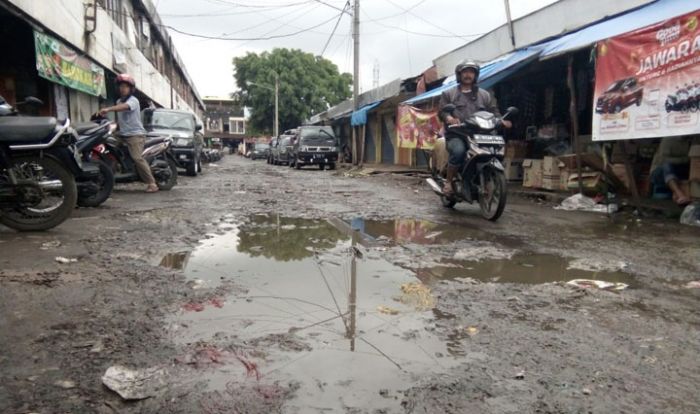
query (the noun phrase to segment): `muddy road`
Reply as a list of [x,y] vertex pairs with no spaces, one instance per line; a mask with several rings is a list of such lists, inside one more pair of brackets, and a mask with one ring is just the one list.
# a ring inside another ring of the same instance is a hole
[[[289,169],[229,156],[197,178],[182,177],[175,190],[146,196],[138,187],[120,186],[103,208],[77,210],[72,219],[51,232],[24,235],[0,227],[0,413],[616,413],[700,413],[697,385],[700,381],[699,290],[688,283],[700,279],[700,232],[668,222],[622,214],[612,220],[601,215],[558,211],[548,204],[512,197],[503,218],[495,224],[480,220],[476,207],[459,205],[457,211],[444,210],[417,177],[398,176],[347,177],[341,172]],[[123,382],[122,392],[140,399],[127,401],[102,383],[109,368],[131,371],[141,382]],[[565,283],[573,279],[596,279],[612,283],[611,289],[579,288]]]

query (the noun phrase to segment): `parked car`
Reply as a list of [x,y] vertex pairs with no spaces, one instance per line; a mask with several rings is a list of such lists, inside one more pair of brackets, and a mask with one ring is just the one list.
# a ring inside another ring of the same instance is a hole
[[265,143],[256,143],[251,153],[250,159],[254,160],[261,159],[267,159],[268,155],[269,155],[270,145]]
[[196,176],[201,170],[201,165],[202,151],[204,139],[202,132],[203,125],[197,121],[195,114],[187,111],[164,109],[154,109],[150,108],[142,111],[143,123],[147,131],[162,134],[166,134],[171,136],[173,141],[172,146],[172,151],[176,159],[179,168],[184,168],[189,176]]
[[283,135],[278,139],[277,145],[271,148],[271,152],[272,164],[277,165],[288,165],[290,161],[290,156],[294,142],[295,135],[292,133]]
[[290,166],[299,169],[306,165],[318,165],[321,170],[326,168],[335,169],[338,158],[338,141],[334,134],[332,127],[328,126],[303,126],[298,129],[292,149],[291,153]]
[[633,104],[641,105],[643,94],[643,88],[635,77],[631,77],[625,79],[619,80],[610,85],[599,98],[596,104],[596,113],[618,113]]
[[267,161],[268,164],[272,164],[272,154],[279,141],[280,137],[273,137],[271,140],[269,145],[270,147],[268,152]]

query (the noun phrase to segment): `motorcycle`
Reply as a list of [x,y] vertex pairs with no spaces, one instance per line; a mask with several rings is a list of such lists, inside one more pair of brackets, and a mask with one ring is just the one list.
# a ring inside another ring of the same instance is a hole
[[[160,190],[166,191],[172,189],[177,183],[177,163],[171,149],[173,139],[169,136],[161,136],[157,134],[148,134],[142,155],[148,164]],[[115,181],[119,183],[137,182],[141,180],[137,172],[135,164],[125,144],[119,139],[110,135],[99,154],[100,159],[106,162],[114,171]]]
[[[0,96],[0,223],[19,231],[38,231],[50,229],[60,224],[68,218],[75,207],[78,195],[74,172],[80,169],[82,160],[75,146],[76,137],[74,132],[70,127],[70,120],[66,120],[61,126],[54,117],[20,117],[15,109]],[[29,97],[16,105],[42,103],[37,98]]]
[[78,196],[77,205],[83,207],[97,207],[106,201],[112,193],[115,180],[114,174],[112,168],[100,158],[105,149],[105,145],[114,128],[113,124],[108,119],[97,116],[92,116],[91,122],[75,125],[74,128],[79,137],[76,145],[82,157],[84,163],[95,165],[98,169],[99,173],[78,182]]
[[[454,190],[452,194],[446,194],[442,191],[447,181],[446,174],[446,162],[439,166],[436,160],[440,159],[447,160],[446,138],[439,139],[434,150],[431,169],[432,175],[427,181],[432,190],[439,196],[444,207],[452,208],[459,202],[466,202],[471,203],[478,201],[482,215],[486,220],[495,221],[502,215],[505,208],[507,196],[507,186],[503,164],[505,141],[502,135],[496,135],[497,128],[501,126],[502,121],[517,114],[518,109],[510,106],[504,116],[499,119],[490,112],[478,111],[461,124],[448,126],[451,132],[463,138],[468,147],[466,162],[452,184]],[[456,108],[452,104],[445,107],[446,112],[453,112]]]

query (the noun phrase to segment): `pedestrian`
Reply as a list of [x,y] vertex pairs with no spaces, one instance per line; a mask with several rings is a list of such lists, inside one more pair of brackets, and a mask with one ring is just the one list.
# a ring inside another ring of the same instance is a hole
[[[446,126],[457,125],[464,122],[477,111],[485,110],[499,117],[500,115],[496,100],[489,91],[483,89],[478,86],[480,67],[474,60],[456,65],[455,74],[458,85],[443,92],[439,104],[440,112],[439,116],[445,125],[445,135],[449,157],[447,172],[447,178],[443,191],[447,196],[454,193],[453,182],[459,170],[465,162],[467,153],[467,145],[462,137],[450,131]],[[506,128],[511,128],[513,123],[504,119],[501,124]],[[448,105],[453,106],[455,111],[445,110]]]
[[148,164],[142,155],[144,150],[146,135],[146,131],[143,126],[140,118],[141,114],[139,101],[134,95],[136,84],[134,78],[127,74],[121,74],[117,76],[116,82],[120,98],[116,101],[116,105],[104,108],[99,111],[100,116],[104,116],[109,112],[116,112],[119,135],[127,147],[130,155],[135,164],[138,173],[141,180],[147,184],[146,193],[153,193],[158,191],[158,187]]

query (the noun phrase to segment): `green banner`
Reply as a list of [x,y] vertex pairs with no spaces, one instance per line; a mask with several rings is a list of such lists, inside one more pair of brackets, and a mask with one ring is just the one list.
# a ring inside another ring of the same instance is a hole
[[105,76],[103,68],[96,64],[86,57],[81,56],[57,39],[35,31],[34,35],[36,56],[36,66],[40,76],[51,81],[94,96],[106,97]]

